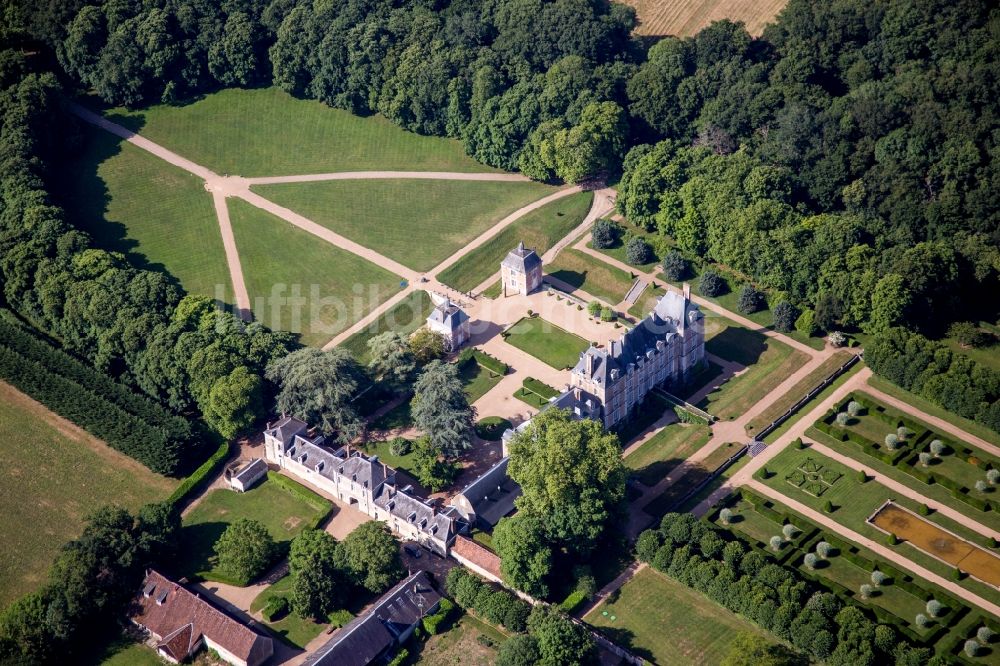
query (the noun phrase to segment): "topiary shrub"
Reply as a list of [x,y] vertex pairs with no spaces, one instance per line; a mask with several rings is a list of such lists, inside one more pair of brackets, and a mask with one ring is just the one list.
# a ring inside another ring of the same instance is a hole
[[587,306],[588,312],[591,316],[596,317],[599,315],[602,309],[602,305],[597,301],[591,301]]
[[936,457],[941,457],[943,454],[946,448],[943,442],[939,439],[934,439],[936,440],[932,440],[929,447],[932,454]]
[[815,315],[813,310],[807,308],[803,310],[795,322],[795,329],[806,336],[812,337],[818,333],[818,328],[815,322]]
[[804,564],[810,569],[815,569],[819,559],[817,555],[813,553],[807,553],[803,559]]
[[272,622],[279,618],[284,616],[289,611],[289,604],[287,599],[283,596],[271,596],[268,600],[261,612],[264,619],[269,622]]
[[852,417],[857,417],[862,412],[863,408],[860,402],[851,399],[847,406],[847,413]]
[[733,516],[733,512],[728,508],[722,508],[719,513],[719,518],[721,522],[725,525],[729,525]]
[[716,297],[724,294],[728,291],[728,286],[724,278],[717,272],[711,269],[707,269],[701,275],[699,281],[698,288],[701,294],[708,297]]
[[963,650],[967,656],[971,657],[975,657],[979,653],[980,647],[979,643],[976,640],[970,639],[966,640],[963,646]]
[[943,604],[935,599],[932,599],[926,602],[925,610],[930,617],[939,617],[943,613],[944,609]]
[[778,331],[787,333],[793,331],[798,315],[798,311],[792,304],[786,301],[782,301],[775,305],[772,311],[774,328]]
[[772,536],[769,541],[771,548],[776,552],[780,550],[784,541],[784,539],[780,536]]
[[664,257],[662,263],[663,273],[667,280],[674,281],[679,281],[684,279],[688,276],[689,270],[689,263],[677,250],[670,250]]
[[821,541],[816,544],[816,551],[819,556],[825,559],[829,558],[833,551],[833,547],[829,542]]
[[601,320],[607,322],[614,321],[616,318],[616,314],[612,308],[608,307],[603,307],[600,312],[600,316]]
[[987,645],[992,642],[994,636],[994,632],[990,628],[986,626],[981,626],[976,633],[976,637],[979,642],[985,645]]
[[621,227],[613,221],[605,219],[601,219],[596,222],[591,230],[592,244],[595,249],[605,249],[614,246],[617,242],[621,233]]
[[841,426],[846,426],[851,418],[847,412],[839,412],[836,416],[836,422]]
[[881,586],[888,580],[888,576],[883,572],[876,569],[872,571],[870,578],[873,584],[877,586]]
[[389,450],[390,454],[397,457],[401,457],[407,455],[412,449],[412,442],[404,437],[396,437],[389,441]]
[[890,545],[897,545],[899,542],[898,537],[893,533],[889,533],[887,539],[887,543]]
[[756,289],[750,284],[745,284],[740,290],[737,301],[737,310],[743,314],[751,314],[759,311],[765,307],[766,301],[764,294]]
[[642,265],[648,263],[653,259],[651,246],[645,240],[639,237],[633,237],[625,244],[625,250],[626,260],[633,265]]

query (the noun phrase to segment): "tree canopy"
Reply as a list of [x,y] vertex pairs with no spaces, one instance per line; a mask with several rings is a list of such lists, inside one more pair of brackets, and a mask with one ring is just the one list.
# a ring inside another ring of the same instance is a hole
[[268,378],[279,386],[276,405],[278,411],[290,414],[308,423],[317,425],[327,434],[335,433],[340,441],[349,442],[361,433],[362,422],[351,402],[357,393],[361,377],[360,369],[351,355],[343,349],[335,348],[328,351],[312,348],[302,348],[270,363],[266,372]]

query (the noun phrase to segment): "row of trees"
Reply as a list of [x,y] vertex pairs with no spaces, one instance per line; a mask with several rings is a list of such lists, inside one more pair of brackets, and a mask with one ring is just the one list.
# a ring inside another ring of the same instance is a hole
[[88,516],[81,536],[65,545],[50,569],[48,580],[40,589],[17,600],[0,615],[0,660],[9,664],[25,664],[64,663],[76,661],[93,649],[95,637],[107,636],[121,626],[127,605],[139,588],[147,567],[170,561],[176,547],[181,520],[172,506],[163,503],[144,506],[135,516],[121,507],[105,507]]
[[459,606],[472,611],[495,625],[501,625],[515,634],[500,645],[496,666],[581,666],[597,663],[597,651],[593,638],[586,629],[556,610],[542,605],[533,607],[508,591],[485,582],[461,566],[449,571],[445,587]]
[[866,347],[865,361],[875,373],[898,385],[966,418],[978,422],[1000,433],[1000,373],[962,354],[954,353],[945,346],[902,328],[893,328],[874,338]]
[[814,659],[832,665],[871,666],[877,663],[894,663],[898,665],[936,664],[940,661],[927,648],[914,648],[890,626],[871,621],[861,609],[821,590],[805,579],[795,570],[776,565],[765,553],[747,548],[742,541],[723,539],[724,533],[689,514],[666,514],[658,528],[643,532],[636,543],[638,558],[671,577],[704,593],[714,600],[775,634]]
[[616,435],[605,432],[600,423],[592,420],[573,420],[566,410],[551,408],[535,416],[528,427],[514,437],[509,446],[510,459],[508,473],[521,487],[522,495],[516,501],[518,512],[500,521],[494,530],[494,544],[501,561],[502,574],[506,584],[537,597],[546,598],[557,575],[571,570],[573,564],[590,560],[600,542],[610,537],[615,525],[620,524],[624,509],[626,472],[620,457],[620,444]]
[[90,248],[91,238],[63,222],[62,210],[50,202],[44,180],[47,163],[57,158],[63,145],[74,141],[73,125],[61,111],[61,93],[54,75],[32,72],[24,55],[8,50],[0,56],[0,154],[4,155],[0,167],[0,271],[6,303],[31,325],[60,342],[67,351],[92,363],[101,371],[130,383],[178,413],[198,413],[219,434],[229,438],[248,427],[257,417],[268,389],[262,371],[271,359],[285,355],[293,341],[290,335],[271,332],[257,324],[246,325],[227,313],[220,312],[209,298],[183,295],[169,275],[134,268],[119,254]]

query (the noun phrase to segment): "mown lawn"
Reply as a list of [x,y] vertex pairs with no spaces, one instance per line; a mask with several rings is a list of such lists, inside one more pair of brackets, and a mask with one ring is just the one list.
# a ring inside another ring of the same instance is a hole
[[557,369],[570,368],[578,362],[580,353],[591,345],[588,341],[545,320],[538,317],[529,317],[521,320],[506,331],[506,342]]
[[298,333],[304,345],[321,346],[375,308],[399,289],[400,279],[388,271],[350,252],[341,249],[239,199],[228,199],[231,220],[243,271],[255,318],[270,328]]
[[726,321],[726,327],[706,342],[706,352],[745,366],[747,370],[727,381],[701,401],[697,406],[722,419],[734,419],[762,399],[809,359],[806,355],[777,340]]
[[136,643],[123,636],[105,648],[103,652],[92,664],[103,666],[164,666],[168,663],[163,659],[151,648],[141,643]]
[[471,291],[500,270],[500,263],[510,250],[515,248],[522,240],[526,247],[535,249],[538,254],[542,255],[579,225],[585,218],[592,204],[593,192],[581,192],[564,197],[527,214],[495,235],[437,276],[440,281],[461,291]]
[[91,234],[99,248],[126,254],[133,266],[168,273],[188,292],[232,302],[232,286],[212,199],[200,179],[100,129],[83,126],[83,150],[76,159],[63,167],[59,175],[61,196],[65,198],[67,218],[76,227]]
[[622,587],[619,599],[614,603],[605,603],[596,607],[584,619],[614,641],[643,657],[658,664],[695,664],[714,665],[721,662],[738,634],[743,630],[766,635],[755,625],[719,605],[704,595],[647,567],[639,572]]
[[16,598],[37,588],[46,580],[49,566],[63,543],[79,535],[86,515],[100,506],[113,503],[135,510],[147,503],[165,499],[177,485],[177,480],[157,475],[134,460],[116,451],[5,383],[0,382],[0,502],[7,510],[0,512],[0,606],[5,606]]
[[371,360],[367,344],[370,339],[388,331],[396,331],[405,337],[425,324],[426,320],[433,308],[433,304],[427,292],[422,290],[415,290],[394,306],[381,315],[375,322],[354,334],[338,346],[346,349],[352,353],[359,362],[365,365]]
[[635,471],[640,482],[649,487],[654,486],[689,456],[707,443],[710,435],[710,430],[707,426],[690,424],[675,423],[666,426],[660,430],[638,448],[624,458],[625,465]]
[[579,289],[612,305],[618,304],[625,296],[633,281],[629,274],[594,257],[578,250],[566,248],[557,255],[555,261],[545,267],[546,274],[565,283],[575,289]]
[[[184,518],[181,536],[180,556],[176,565],[176,574],[191,578],[198,577],[229,582],[225,575],[215,569],[214,544],[229,525],[242,518],[257,520],[264,525],[279,546],[286,548],[292,539],[304,529],[311,528],[331,510],[332,503],[284,476],[279,480],[272,479],[270,472],[268,478],[242,494],[225,488],[211,489]],[[294,491],[285,486],[294,487]]]
[[374,180],[348,180],[254,186],[254,191],[338,233],[418,271],[427,271],[446,259],[489,228],[523,206],[554,192],[556,188],[538,183],[457,181],[409,179],[378,179]]
[[761,430],[783,414],[833,372],[851,358],[851,353],[845,350],[835,353],[823,361],[820,365],[801,380],[789,391],[781,396],[771,404],[755,418],[753,423],[747,423],[747,430],[751,433]]
[[[262,616],[257,616],[260,620],[267,627],[277,636],[294,647],[304,648],[306,644],[327,628],[328,623],[317,623],[309,619],[300,618],[294,612],[290,611],[273,622],[265,621]],[[250,612],[256,616],[266,605],[269,599],[275,596],[282,596],[290,600],[292,588],[292,575],[286,575],[262,591],[252,602],[250,606]]]
[[481,366],[472,359],[459,367],[459,376],[463,384],[468,401],[470,405],[474,403],[488,392],[501,381],[503,377]]
[[258,89],[231,88],[207,95],[185,106],[159,105],[136,111],[118,108],[105,113],[107,117],[191,160],[222,174],[249,176],[289,175],[352,170],[425,170],[473,172],[496,171],[467,157],[460,141],[419,135],[404,130],[379,116],[365,118],[309,100],[299,100],[276,88]]

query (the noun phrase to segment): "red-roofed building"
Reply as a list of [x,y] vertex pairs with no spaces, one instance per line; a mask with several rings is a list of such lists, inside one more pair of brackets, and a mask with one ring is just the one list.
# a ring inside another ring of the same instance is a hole
[[450,551],[453,558],[474,572],[490,580],[497,582],[502,582],[501,569],[501,560],[495,553],[473,540],[458,534]]
[[273,643],[271,638],[261,635],[224,613],[209,602],[151,569],[147,575],[130,611],[130,619],[137,625],[147,630],[156,641],[157,653],[174,664],[184,661],[204,646],[217,652],[222,659],[235,666],[259,666],[273,655]]

